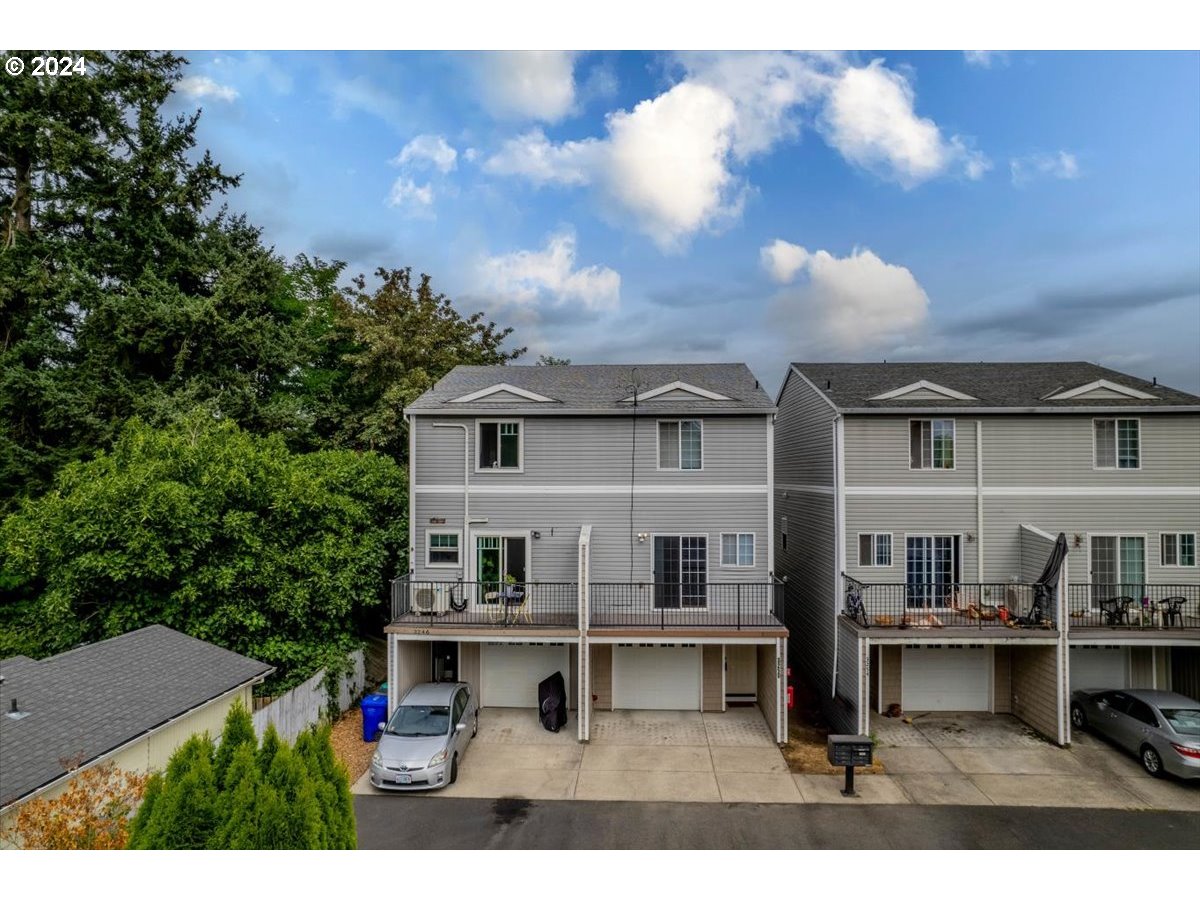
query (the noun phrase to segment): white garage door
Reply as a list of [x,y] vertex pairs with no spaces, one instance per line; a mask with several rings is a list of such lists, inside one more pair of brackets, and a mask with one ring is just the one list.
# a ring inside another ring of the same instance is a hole
[[1128,687],[1125,662],[1125,649],[1118,647],[1075,647],[1070,650],[1070,689],[1105,688],[1123,688]]
[[902,656],[902,706],[905,711],[987,711],[989,707],[989,653],[986,647],[906,647]]
[[569,654],[567,644],[535,644],[487,643],[482,647],[481,670],[481,704],[488,707],[513,707],[538,708],[537,685],[556,670],[562,673],[569,690]]
[[613,709],[699,710],[701,705],[701,650],[699,646],[661,645],[618,645],[613,648],[612,673]]

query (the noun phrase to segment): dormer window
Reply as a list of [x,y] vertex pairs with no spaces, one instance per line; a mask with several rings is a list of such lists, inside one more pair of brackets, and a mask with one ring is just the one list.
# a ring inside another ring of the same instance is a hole
[[955,421],[951,419],[910,420],[910,470],[948,469],[955,469]]
[[1093,423],[1094,429],[1094,464],[1096,469],[1120,469],[1135,470],[1140,468],[1140,421],[1136,419],[1094,419]]
[[479,420],[477,424],[477,471],[499,470],[521,471],[523,462],[522,433],[520,420]]

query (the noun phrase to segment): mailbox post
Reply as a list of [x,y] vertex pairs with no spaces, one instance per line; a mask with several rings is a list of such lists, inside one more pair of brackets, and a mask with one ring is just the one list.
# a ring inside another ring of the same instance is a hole
[[854,788],[854,771],[856,767],[873,765],[873,743],[868,735],[829,735],[827,739],[827,759],[831,765],[845,767],[845,785],[841,792],[843,796],[852,797],[856,796]]

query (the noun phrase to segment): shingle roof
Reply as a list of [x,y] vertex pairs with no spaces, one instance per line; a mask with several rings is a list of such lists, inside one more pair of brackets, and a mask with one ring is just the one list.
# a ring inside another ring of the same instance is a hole
[[[1019,409],[1051,410],[1069,408],[1108,409],[1134,408],[1145,409],[1200,406],[1200,397],[1087,362],[969,363],[939,362],[857,363],[816,363],[796,362],[791,365],[804,375],[840,410],[935,409]],[[1101,380],[1153,395],[1156,399],[1125,398],[1050,400],[1050,396]],[[970,396],[973,400],[919,399],[901,396],[887,400],[869,399],[923,380]]]
[[[0,807],[6,806],[65,774],[61,760],[89,761],[214,698],[269,674],[273,667],[157,624],[79,648],[39,661],[19,656],[0,661],[0,799]],[[13,698],[28,715],[16,720],[8,716]]]
[[[479,409],[536,414],[627,412],[635,373],[640,395],[677,381],[725,396],[729,400],[713,400],[695,396],[672,398],[666,396],[648,401],[656,411],[675,412],[735,413],[773,411],[774,405],[746,365],[741,363],[700,364],[696,363],[658,364],[540,366],[458,366],[407,408],[415,412],[433,411],[478,414]],[[554,402],[512,402],[480,401],[453,404],[454,399],[503,383],[551,398]]]

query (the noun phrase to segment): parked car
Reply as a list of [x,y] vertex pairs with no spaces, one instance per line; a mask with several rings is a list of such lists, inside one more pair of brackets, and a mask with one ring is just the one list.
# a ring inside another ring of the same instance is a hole
[[1156,777],[1168,772],[1182,778],[1200,778],[1200,703],[1177,693],[1155,690],[1130,689],[1126,690],[1077,690],[1072,693],[1071,720],[1073,727],[1091,729],[1136,754],[1147,772]]
[[386,723],[382,723],[379,744],[370,764],[370,780],[375,787],[392,790],[418,790],[438,788],[456,782],[460,759],[478,728],[478,706],[471,686],[465,682],[417,684],[406,693]]

